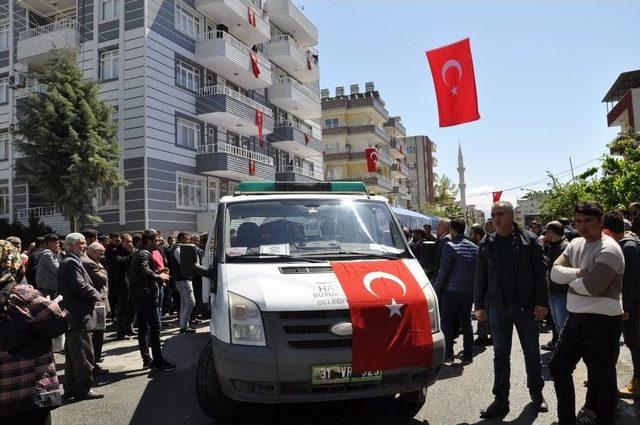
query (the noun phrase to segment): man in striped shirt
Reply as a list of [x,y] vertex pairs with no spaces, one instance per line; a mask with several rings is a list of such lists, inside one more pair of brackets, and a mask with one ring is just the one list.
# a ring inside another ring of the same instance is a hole
[[597,202],[589,201],[576,205],[574,212],[576,229],[582,237],[574,239],[563,253],[555,262],[550,277],[555,283],[568,285],[567,308],[569,315],[549,364],[549,369],[554,381],[558,404],[559,425],[576,424],[575,405],[575,394],[572,373],[580,359],[584,359],[588,369],[589,380],[585,406],[578,415],[581,423],[611,424],[615,422],[617,399],[616,365],[619,353],[619,344],[622,327],[622,314],[621,293],[625,266],[623,254],[618,243],[610,237],[602,233],[603,219],[603,209]]

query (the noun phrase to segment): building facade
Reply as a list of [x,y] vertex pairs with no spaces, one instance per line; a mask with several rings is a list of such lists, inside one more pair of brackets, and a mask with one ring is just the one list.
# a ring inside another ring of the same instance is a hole
[[636,129],[640,126],[640,70],[621,73],[603,99],[607,106],[607,123],[608,127],[620,127],[621,131]]
[[410,136],[401,139],[405,146],[407,168],[408,170],[408,183],[411,197],[411,201],[409,207],[416,210],[434,202],[435,190],[435,179],[436,175],[433,168],[437,166],[437,160],[433,155],[437,150],[436,144],[430,140],[428,136]]
[[530,195],[528,195],[517,200],[517,206],[519,210],[520,214],[519,224],[525,228],[529,228],[532,221],[538,218],[540,214],[540,209],[543,199],[542,197],[538,197]]
[[61,0],[55,3],[38,0],[0,0],[0,73],[1,90],[0,123],[6,156],[0,163],[0,196],[6,192],[0,215],[10,220],[23,220],[33,213],[63,232],[66,224],[51,205],[42,204],[25,184],[16,179],[9,127],[16,120],[15,109],[21,98],[48,90],[36,81],[50,56],[64,50],[75,52],[78,64],[86,77],[99,81],[100,97],[114,106],[122,155],[119,168],[130,185],[103,194],[96,202],[103,232],[154,228],[164,231],[209,231],[213,209],[221,196],[232,193],[240,180],[260,179],[298,181],[318,181],[323,179],[321,130],[317,122],[321,114],[319,91],[319,56],[314,47],[319,39],[316,27],[288,0]]
[[[361,91],[358,84],[350,85],[350,95],[345,95],[343,87],[336,87],[335,96],[331,97],[328,88],[321,91],[322,105],[322,132],[325,152],[324,157],[326,180],[354,180],[363,181],[371,192],[386,196],[392,205],[406,208],[410,202],[410,195],[407,183],[409,171],[406,166],[403,137],[407,134],[400,117],[390,117],[383,100],[371,81],[365,84],[365,90]],[[365,149],[375,147],[378,151],[376,172],[368,172]]]

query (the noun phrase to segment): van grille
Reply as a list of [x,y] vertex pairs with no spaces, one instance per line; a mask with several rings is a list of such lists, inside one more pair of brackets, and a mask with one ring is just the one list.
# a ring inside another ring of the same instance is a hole
[[349,309],[343,310],[327,310],[305,311],[279,312],[280,320],[288,345],[293,348],[298,349],[346,348],[352,347],[352,340],[351,336],[341,336],[335,335],[330,332],[331,327],[338,323],[350,321]]
[[319,267],[280,267],[279,269],[282,274],[301,274],[322,273],[333,273],[333,269],[328,266],[321,266]]

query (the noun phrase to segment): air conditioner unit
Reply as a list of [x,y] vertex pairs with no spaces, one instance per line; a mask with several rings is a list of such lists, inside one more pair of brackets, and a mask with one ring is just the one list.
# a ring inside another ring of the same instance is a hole
[[23,88],[26,86],[26,75],[20,72],[14,72],[9,75],[9,85],[12,89],[16,89]]

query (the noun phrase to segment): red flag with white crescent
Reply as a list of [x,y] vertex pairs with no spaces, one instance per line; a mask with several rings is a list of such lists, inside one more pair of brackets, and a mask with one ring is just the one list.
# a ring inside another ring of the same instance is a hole
[[256,167],[255,160],[251,159],[249,161],[249,175],[255,175],[256,171]]
[[493,193],[492,191],[493,203],[499,202],[501,198],[503,191],[494,191]]
[[250,56],[252,65],[252,69],[255,77],[258,78],[260,74],[260,70],[258,62],[258,60],[256,52],[252,51],[250,51]]
[[367,163],[367,168],[368,172],[376,172],[377,169],[376,164],[377,166],[378,156],[378,151],[375,147],[369,147],[365,149],[365,155]]
[[256,109],[256,112],[255,123],[257,127],[258,131],[258,137],[261,148],[264,144],[263,129],[263,112],[259,110]]
[[384,260],[380,261],[334,262],[331,265],[344,291],[348,302],[353,331],[352,362],[353,371],[358,373],[368,371],[387,370],[405,367],[431,367],[433,352],[433,340],[426,296],[416,279],[402,260]]
[[458,42],[426,52],[427,57],[432,73],[437,99],[440,127],[447,127],[473,121],[480,119],[478,105],[474,70],[469,39],[468,38]]
[[256,22],[255,13],[249,6],[248,11],[248,20],[249,24],[255,27],[256,27]]

